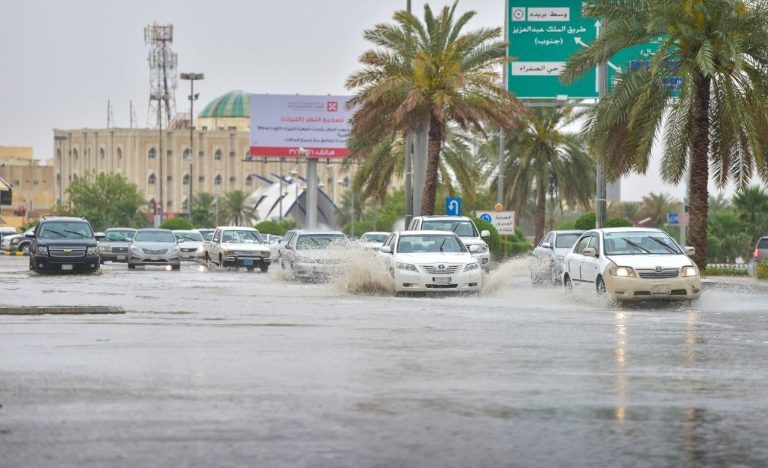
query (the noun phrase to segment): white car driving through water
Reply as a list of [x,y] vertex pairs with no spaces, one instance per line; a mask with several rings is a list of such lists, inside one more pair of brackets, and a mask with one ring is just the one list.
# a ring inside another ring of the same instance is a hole
[[590,289],[599,295],[605,294],[618,301],[630,301],[663,299],[668,300],[691,300],[700,298],[701,280],[698,268],[687,254],[693,252],[692,247],[684,250],[662,230],[647,228],[605,228],[588,231],[582,235],[564,259],[562,280],[565,289]]
[[478,292],[481,287],[482,277],[480,264],[456,233],[441,231],[402,231],[391,234],[380,249],[378,255],[382,260],[395,281],[395,292]]
[[486,230],[479,231],[471,218],[462,216],[444,216],[417,216],[412,219],[408,229],[410,231],[422,230],[443,231],[452,232],[458,235],[471,254],[476,258],[482,269],[486,271],[490,270],[490,255],[489,248],[484,239],[490,238],[490,232]]
[[349,249],[350,244],[346,235],[338,231],[319,231],[297,230],[285,247],[285,251],[280,261],[282,267],[290,269],[296,278],[304,280],[328,280],[343,270],[344,266],[342,253]]

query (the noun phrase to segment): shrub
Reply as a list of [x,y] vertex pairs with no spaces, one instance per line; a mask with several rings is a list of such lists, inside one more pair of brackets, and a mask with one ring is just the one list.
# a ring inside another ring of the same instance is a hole
[[722,267],[707,267],[702,273],[703,275],[710,276],[749,276],[749,272],[745,269],[730,268]]
[[556,226],[555,230],[572,230],[576,229],[576,223],[575,219],[570,221],[564,222]]
[[756,275],[758,279],[764,280],[768,280],[768,260],[763,260],[759,261],[756,267]]
[[587,230],[594,229],[596,225],[596,215],[593,211],[582,215],[576,220],[574,225],[575,229],[582,230]]
[[277,223],[272,221],[263,221],[254,225],[254,228],[258,230],[262,234],[266,234],[282,236],[286,231]]
[[[532,247],[526,239],[522,230],[518,228],[515,229],[515,235],[503,238],[492,224],[480,218],[472,218],[479,231],[488,230],[492,236],[483,240],[485,240],[494,259],[498,261],[525,253],[531,250]],[[506,249],[506,256],[504,255]]]
[[179,230],[189,230],[194,228],[191,222],[185,218],[181,217],[176,217],[167,219],[160,224],[160,228],[164,229]]
[[604,227],[608,228],[615,227],[633,227],[635,224],[625,218],[613,217],[607,219],[605,223]]

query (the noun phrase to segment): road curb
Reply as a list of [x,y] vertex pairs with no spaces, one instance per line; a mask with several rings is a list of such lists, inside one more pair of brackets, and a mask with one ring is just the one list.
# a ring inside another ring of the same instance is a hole
[[125,314],[125,310],[121,307],[105,306],[14,306],[9,307],[0,307],[0,315],[76,315],[99,314]]
[[24,256],[24,253],[22,252],[13,252],[3,251],[3,255],[8,256]]

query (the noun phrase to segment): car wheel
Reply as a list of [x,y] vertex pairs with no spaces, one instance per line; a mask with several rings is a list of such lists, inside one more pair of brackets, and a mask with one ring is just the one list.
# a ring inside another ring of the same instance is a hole
[[604,296],[606,293],[606,287],[604,281],[602,277],[598,277],[596,281],[596,291],[599,297],[600,296]]
[[24,244],[20,249],[23,254],[23,255],[28,256],[30,253],[30,248],[29,244]]
[[261,265],[260,267],[260,271],[263,273],[267,273],[269,268],[269,265]]
[[31,256],[30,255],[29,262],[29,268],[32,272],[33,271],[35,270],[35,266],[33,257]]
[[128,269],[134,270],[136,267],[136,265],[129,263],[128,264]]
[[219,254],[218,259],[218,265],[219,267],[223,267],[223,258],[221,254]]
[[570,276],[566,274],[564,277],[563,282],[563,289],[564,289],[566,293],[568,293],[572,292],[573,288],[572,280],[571,280]]
[[179,271],[181,267],[181,264],[175,264],[177,265],[172,265],[172,270],[177,271]]

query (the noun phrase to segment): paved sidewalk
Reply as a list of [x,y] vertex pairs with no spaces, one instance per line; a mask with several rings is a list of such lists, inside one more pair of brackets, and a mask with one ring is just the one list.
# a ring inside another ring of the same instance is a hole
[[764,293],[768,292],[768,280],[759,280],[751,276],[704,276],[702,279],[702,284],[704,288],[709,288],[729,290],[736,290],[745,292]]

